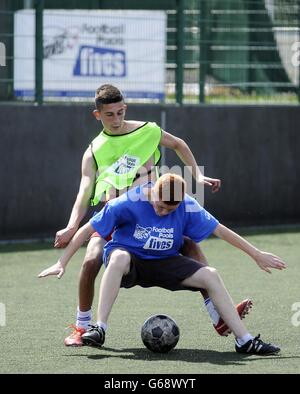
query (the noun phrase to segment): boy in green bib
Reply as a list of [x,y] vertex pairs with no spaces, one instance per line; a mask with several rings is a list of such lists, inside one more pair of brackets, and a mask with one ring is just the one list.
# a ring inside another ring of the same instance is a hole
[[[82,164],[82,175],[78,194],[71,213],[69,221],[66,227],[56,233],[54,247],[63,248],[69,243],[76,232],[90,205],[95,206],[105,197],[106,202],[129,188],[152,181],[154,184],[158,177],[156,167],[160,158],[159,146],[173,149],[184,164],[192,169],[193,176],[198,183],[210,186],[213,192],[217,192],[221,184],[220,180],[203,176],[189,147],[184,141],[163,130],[157,125],[151,122],[131,121],[125,120],[127,106],[119,89],[106,83],[97,89],[95,97],[95,104],[96,108],[93,112],[96,119],[102,122],[103,130],[91,143],[83,155]],[[102,264],[103,247],[106,241],[96,232],[90,238],[80,273],[79,286],[79,302],[76,323],[73,327],[74,331],[65,340],[65,346],[82,346],[81,336],[87,329],[91,321],[91,310],[94,294],[94,282]],[[217,332],[221,335],[228,335],[229,331],[228,326],[223,322],[206,292],[202,292],[207,309]],[[182,253],[202,263],[207,265],[206,259],[198,245],[186,237]],[[236,307],[241,318],[247,313],[252,304],[250,300],[245,300]]]

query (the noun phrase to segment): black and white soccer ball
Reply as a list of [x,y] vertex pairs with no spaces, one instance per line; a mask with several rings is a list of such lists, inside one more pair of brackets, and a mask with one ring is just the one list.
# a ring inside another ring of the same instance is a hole
[[166,353],[175,347],[178,342],[180,335],[179,328],[174,320],[170,317],[166,315],[161,314],[157,314],[150,317],[145,321],[142,327],[141,332],[141,337],[144,344],[147,348],[153,352],[160,353]]

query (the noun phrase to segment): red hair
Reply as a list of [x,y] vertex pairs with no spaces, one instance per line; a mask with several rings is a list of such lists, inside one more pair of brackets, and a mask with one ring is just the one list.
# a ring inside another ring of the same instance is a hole
[[180,176],[175,174],[168,173],[161,176],[157,181],[154,188],[160,201],[161,201],[168,205],[176,205],[180,203],[184,198],[186,190],[186,183],[184,179]]

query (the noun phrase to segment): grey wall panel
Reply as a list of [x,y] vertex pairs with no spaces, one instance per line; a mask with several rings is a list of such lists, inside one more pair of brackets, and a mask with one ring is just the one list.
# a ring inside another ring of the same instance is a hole
[[[175,111],[169,110],[167,114],[168,128],[188,142],[194,153],[199,164],[205,166],[205,175],[213,177],[220,177],[223,183],[221,192],[212,195],[206,187],[205,206],[219,217],[228,222],[243,224],[249,224],[289,222],[299,221],[300,215],[300,185],[299,181],[300,171],[300,135],[299,131],[300,119],[300,107],[254,107],[206,106],[200,107],[180,107]],[[173,153],[168,155],[168,162],[174,162],[175,158]]]
[[[166,130],[185,140],[190,146],[199,164],[205,166],[205,174],[212,177],[220,177],[223,183],[221,191],[213,195],[206,187],[205,198],[205,207],[224,222],[232,224],[265,224],[295,222],[300,222],[300,162],[299,158],[300,148],[300,111],[299,107],[193,106],[177,107],[172,105],[167,107],[129,104],[127,119],[134,119],[161,122],[161,109],[166,110]],[[93,106],[84,105],[48,105],[40,107],[29,105],[0,105],[0,236],[10,237],[20,234],[29,236],[44,233],[52,233],[66,225],[77,193],[80,179],[81,157],[89,143],[102,128],[101,123],[96,121],[92,115]],[[175,154],[167,149],[166,163],[171,166],[179,162]]]

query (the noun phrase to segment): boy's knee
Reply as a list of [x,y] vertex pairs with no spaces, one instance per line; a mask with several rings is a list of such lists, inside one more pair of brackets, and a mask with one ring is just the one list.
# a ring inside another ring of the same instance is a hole
[[215,281],[220,279],[220,277],[217,270],[215,268],[207,266],[206,266],[201,269],[203,275],[204,274],[206,278],[206,280],[211,281]]
[[116,250],[114,251],[113,251],[109,260],[109,265],[110,269],[112,269],[120,271],[124,274],[128,273],[130,269],[130,265],[131,257],[129,253],[127,251],[123,250]]
[[101,267],[102,263],[102,256],[98,256],[100,257],[86,257],[83,262],[82,265],[82,271],[84,274],[91,275],[97,275]]

